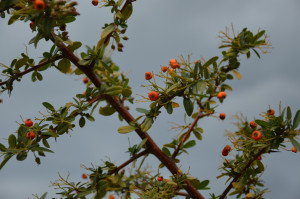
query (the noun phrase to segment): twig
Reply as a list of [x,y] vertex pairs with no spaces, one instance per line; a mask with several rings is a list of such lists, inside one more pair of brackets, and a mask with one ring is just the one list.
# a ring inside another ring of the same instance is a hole
[[187,132],[181,141],[178,145],[174,152],[173,153],[171,157],[173,159],[175,159],[181,148],[181,147],[188,138],[189,137],[191,133],[194,128],[194,127],[197,123],[199,119],[208,115],[210,114],[204,114],[201,112],[199,112],[193,122],[189,128]]
[[252,163],[263,153],[265,152],[266,148],[264,148],[256,154],[244,167],[241,171],[230,183],[224,191],[220,197],[220,199],[224,199],[233,186],[232,183],[237,182],[238,179],[246,172],[247,168],[249,168]]
[[[28,73],[38,69],[44,66],[45,65],[63,58],[63,56],[61,55],[59,55],[54,58],[43,62],[37,65],[32,67],[29,69],[22,72],[15,74],[18,76],[16,77],[20,77]],[[1,86],[7,83],[7,81],[3,81],[5,82],[1,82],[0,85]]]
[[111,175],[118,172],[120,170],[132,162],[140,157],[145,155],[149,153],[150,151],[149,149],[145,149],[145,150],[135,155],[131,158],[116,168],[108,173],[108,175]]

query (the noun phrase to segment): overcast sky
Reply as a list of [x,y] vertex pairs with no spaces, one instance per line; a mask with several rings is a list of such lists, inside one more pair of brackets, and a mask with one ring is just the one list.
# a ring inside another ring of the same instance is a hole
[[[161,65],[166,65],[169,59],[182,55],[192,54],[192,59],[197,60],[202,56],[206,59],[222,54],[218,47],[220,41],[217,37],[220,31],[233,24],[236,30],[241,30],[246,27],[255,32],[260,28],[266,31],[274,48],[260,59],[253,55],[249,60],[241,57],[241,66],[239,71],[242,75],[242,79],[229,82],[233,89],[224,102],[216,111],[226,113],[228,119],[221,121],[215,118],[207,118],[200,121],[198,125],[204,129],[203,141],[189,151],[190,155],[182,158],[182,169],[186,172],[190,165],[190,173],[201,180],[209,179],[211,190],[201,192],[207,199],[210,193],[220,194],[225,188],[225,179],[215,180],[220,173],[217,169],[222,160],[220,156],[223,146],[229,143],[224,136],[226,129],[233,131],[237,129],[231,124],[230,115],[242,112],[250,121],[271,106],[278,114],[278,106],[281,101],[284,107],[289,105],[295,113],[300,107],[299,83],[300,29],[300,2],[296,0],[284,1],[279,0],[251,1],[230,0],[226,1],[172,0],[138,0],[133,4],[134,12],[128,23],[129,27],[126,33],[130,40],[124,42],[124,53],[115,52],[113,59],[131,79],[130,84],[133,88],[133,95],[139,94],[146,95],[148,91],[139,86],[146,83],[143,74],[147,71],[159,72]],[[76,128],[70,136],[60,136],[57,142],[50,142],[54,154],[47,154],[47,158],[41,158],[42,164],[37,166],[31,153],[25,161],[19,162],[13,157],[0,172],[0,199],[34,198],[31,194],[49,192],[49,196],[54,197],[55,190],[48,185],[58,177],[58,172],[65,176],[70,172],[70,179],[76,181],[81,180],[81,174],[86,171],[79,164],[91,165],[90,164],[100,165],[108,157],[118,165],[127,160],[128,136],[132,145],[141,141],[134,133],[123,135],[117,134],[117,128],[126,124],[117,121],[117,115],[110,117],[95,115],[96,122],[87,122],[85,129]],[[0,96],[4,101],[0,106],[0,142],[8,145],[5,139],[19,127],[16,121],[21,122],[20,116],[30,118],[40,117],[39,111],[46,112],[41,103],[45,101],[49,102],[57,108],[72,100],[73,96],[84,91],[85,86],[77,76],[64,75],[53,68],[43,73],[45,79],[41,82],[32,83],[28,74],[20,82],[15,82],[13,92],[9,98],[6,92]],[[264,156],[262,161],[267,166],[262,178],[271,192],[267,193],[266,198],[300,199],[300,155],[287,151]],[[78,10],[81,15],[68,28],[70,38],[74,41],[79,40],[90,46],[95,45],[99,38],[104,23],[109,23],[113,20],[108,8],[97,9],[87,0],[79,0]],[[0,19],[0,62],[9,65],[11,61],[25,51],[25,46],[34,35],[29,28],[29,21],[25,24],[19,22],[7,27],[7,19]],[[177,109],[171,116],[163,112],[149,133],[160,146],[170,141],[177,133],[170,130],[172,121],[182,124],[183,109]],[[51,48],[51,43],[40,42],[37,50],[29,45],[28,54],[36,59]],[[149,103],[136,103],[131,109],[133,116],[139,116],[135,111],[136,107],[147,107]],[[156,171],[158,163],[151,158],[152,168]],[[162,170],[165,177],[171,174]],[[293,147],[289,142],[288,147]]]

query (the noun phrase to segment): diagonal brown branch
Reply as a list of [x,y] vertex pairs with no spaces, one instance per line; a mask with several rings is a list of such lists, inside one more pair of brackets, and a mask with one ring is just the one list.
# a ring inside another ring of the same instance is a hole
[[[181,175],[181,174],[174,160],[164,154],[147,132],[144,132],[139,129],[135,129],[136,133],[138,134],[141,139],[147,138],[147,142],[146,144],[152,154],[156,156],[169,170],[173,175]],[[99,88],[101,86],[101,82],[98,78],[94,72],[92,67],[87,66],[83,66],[79,64],[79,58],[69,50],[67,46],[63,42],[59,41],[56,44],[62,52],[64,57],[67,58],[83,72],[91,81],[95,86]],[[126,121],[128,123],[133,122],[134,118],[123,105],[120,101],[118,97],[106,95],[104,97],[108,103],[110,103],[117,111]],[[192,198],[197,199],[205,199],[197,190],[188,179],[184,180],[186,184],[186,190]]]

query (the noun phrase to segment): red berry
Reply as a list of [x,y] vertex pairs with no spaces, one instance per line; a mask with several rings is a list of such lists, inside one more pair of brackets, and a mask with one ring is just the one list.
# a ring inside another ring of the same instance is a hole
[[145,79],[148,80],[152,79],[152,73],[150,72],[146,72],[145,75]]
[[228,151],[224,151],[223,149],[222,154],[224,156],[226,156],[230,153]]
[[254,121],[250,121],[249,125],[251,125],[249,126],[254,129],[258,126],[257,125]]
[[25,124],[27,127],[31,127],[33,124],[32,120],[31,119],[27,119],[25,120]]
[[258,155],[257,160],[261,160],[262,159],[260,155],[259,157]]
[[261,132],[259,131],[254,131],[252,134],[252,138],[255,140],[260,140],[262,136]]
[[30,24],[30,28],[33,29],[34,23],[35,22],[31,22]]
[[93,0],[92,3],[94,6],[97,6],[99,2],[97,1],[99,0]]
[[88,175],[84,173],[83,172],[82,177],[83,179],[87,179]]
[[166,72],[168,69],[168,67],[166,66],[164,66],[160,69],[164,72]]
[[163,177],[162,176],[158,176],[157,179],[159,181],[163,181]]
[[89,81],[89,80],[86,76],[83,80],[83,81],[86,85]]
[[35,0],[34,4],[34,8],[39,11],[44,10],[46,5],[45,6],[45,2],[42,0]]
[[157,92],[153,91],[151,91],[148,95],[148,96],[151,101],[155,101],[159,98],[159,94]]
[[226,116],[225,113],[220,113],[219,118],[222,120],[224,120]]
[[35,134],[33,131],[29,131],[26,135],[27,139],[31,140],[34,139],[36,135]]

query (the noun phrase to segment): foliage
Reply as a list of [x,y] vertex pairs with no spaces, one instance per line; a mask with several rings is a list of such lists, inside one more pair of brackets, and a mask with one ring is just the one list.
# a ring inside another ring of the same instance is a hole
[[[96,109],[102,116],[110,116],[116,113],[120,121],[125,120],[129,125],[118,128],[118,132],[122,134],[135,131],[143,141],[128,148],[130,159],[119,166],[107,161],[99,166],[85,167],[89,172],[89,179],[83,182],[70,182],[68,176],[64,179],[60,174],[58,180],[51,184],[62,191],[57,194],[65,198],[85,198],[90,194],[97,198],[104,198],[110,191],[125,198],[136,195],[140,198],[172,198],[177,195],[181,195],[187,198],[203,198],[199,191],[208,189],[209,180],[200,180],[194,177],[188,172],[181,171],[176,164],[180,162],[180,155],[184,154],[202,140],[203,129],[196,124],[201,118],[213,116],[217,107],[221,105],[225,97],[219,97],[218,93],[233,90],[228,82],[234,78],[241,79],[241,75],[238,71],[240,65],[239,56],[245,54],[249,59],[252,51],[260,58],[259,49],[263,54],[271,46],[263,29],[255,34],[246,28],[240,32],[231,36],[228,29],[221,33],[220,37],[222,41],[220,48],[225,49],[220,56],[214,56],[206,60],[202,58],[193,62],[187,57],[180,56],[177,61],[172,60],[169,67],[148,77],[148,85],[143,86],[156,94],[154,98],[142,96],[138,101],[151,102],[148,108],[136,108],[141,115],[135,119],[129,112],[129,108],[126,103],[134,103],[129,80],[124,73],[120,71],[120,67],[104,54],[110,48],[114,50],[116,46],[119,52],[123,52],[124,44],[120,42],[129,38],[123,35],[128,27],[127,23],[133,11],[133,0],[102,0],[102,7],[109,7],[113,16],[113,22],[104,24],[99,41],[92,47],[86,46],[86,52],[80,52],[80,58],[75,55],[76,50],[81,47],[82,43],[78,41],[72,41],[68,36],[67,28],[68,24],[74,22],[79,14],[76,9],[77,3],[69,0],[38,0],[34,1],[15,0],[13,1],[0,1],[0,11],[1,17],[10,16],[8,26],[16,21],[31,22],[31,29],[36,35],[28,42],[36,47],[41,39],[54,43],[49,51],[42,53],[43,57],[37,62],[26,54],[22,53],[20,58],[14,59],[9,65],[1,64],[3,68],[1,76],[5,79],[0,79],[1,93],[7,90],[9,95],[13,90],[13,83],[21,81],[24,75],[31,73],[32,81],[43,80],[42,72],[52,67],[65,74],[70,74],[87,78],[85,92],[74,97],[73,102],[69,102],[59,108],[55,107],[48,102],[42,103],[46,110],[33,126],[27,127],[22,120],[15,133],[8,136],[8,147],[0,143],[0,151],[3,158],[0,170],[13,155],[20,161],[25,160],[31,151],[37,164],[42,163],[40,158],[49,153],[53,153],[47,139],[58,139],[65,134],[69,134],[77,125],[82,128],[86,125],[86,121],[95,122],[93,115]],[[262,118],[255,120],[258,128],[251,128],[248,121],[243,116],[238,116],[236,125],[238,129],[228,137],[236,153],[235,159],[230,160],[224,158],[224,162],[220,169],[222,173],[219,177],[227,177],[227,181],[232,180],[221,195],[211,194],[211,198],[225,198],[232,187],[234,190],[228,195],[235,195],[239,198],[263,198],[267,190],[258,187],[263,187],[263,182],[260,178],[265,169],[264,164],[258,158],[264,154],[273,153],[286,148],[285,142],[290,141],[299,152],[300,146],[296,139],[299,135],[300,110],[292,117],[292,110],[288,106],[276,115],[270,114],[270,110],[262,114]],[[179,106],[183,105],[188,122],[178,127],[181,129],[179,136],[173,138],[160,149],[148,133],[164,108],[168,114],[172,114]],[[158,180],[159,172],[155,174],[148,168],[142,168],[144,161],[150,154],[154,155],[161,163],[158,168],[165,167],[172,173],[171,179]],[[38,10],[34,7],[37,1],[42,1],[46,4],[45,8]],[[126,175],[123,168],[132,163],[133,171]],[[262,139],[253,139],[252,135],[257,129],[262,135]],[[156,78],[164,79],[164,84],[159,86],[156,82]],[[32,139],[27,136],[28,131],[34,132],[35,137]],[[137,168],[135,164],[141,156],[143,159]],[[182,99],[182,104],[178,104],[175,99]],[[39,198],[47,198],[46,193]]]

